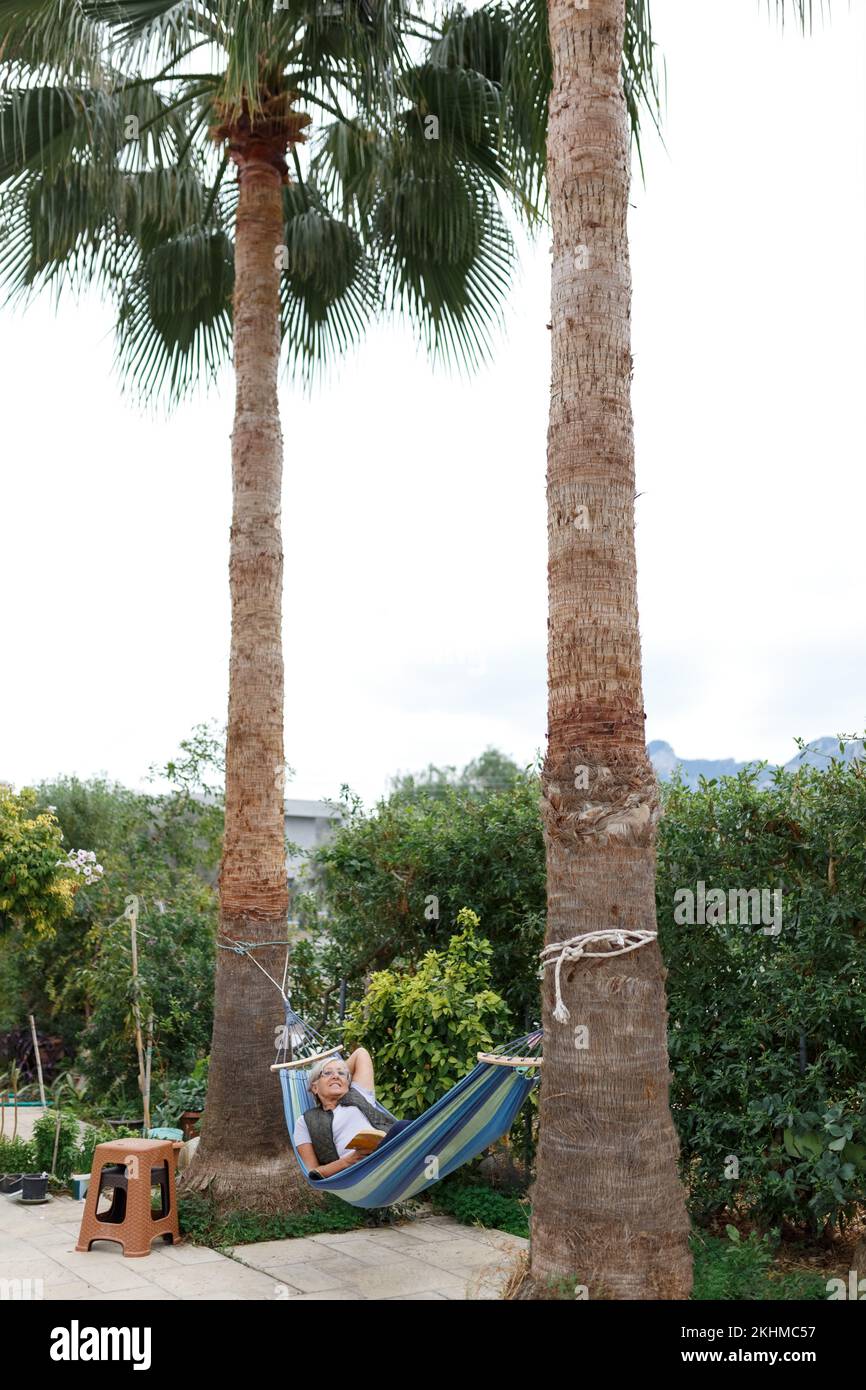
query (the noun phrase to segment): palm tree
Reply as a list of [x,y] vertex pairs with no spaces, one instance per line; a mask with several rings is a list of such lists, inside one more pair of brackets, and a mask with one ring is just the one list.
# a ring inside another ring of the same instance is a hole
[[[13,296],[96,284],[117,306],[118,364],[140,394],[178,400],[200,379],[212,381],[232,350],[236,381],[230,574],[232,617],[226,769],[226,826],[220,878],[220,939],[209,1085],[202,1142],[184,1189],[208,1191],[220,1204],[270,1211],[301,1200],[268,1063],[281,1017],[271,977],[281,974],[287,910],[283,820],[284,792],[281,502],[282,450],[276,383],[281,358],[307,379],[361,336],[372,315],[405,311],[433,355],[471,367],[490,354],[490,335],[508,286],[514,250],[499,202],[508,197],[531,223],[539,216],[543,182],[536,177],[546,115],[545,44],[527,54],[513,45],[514,10],[495,4],[468,16],[460,8],[437,23],[400,0],[1,0],[3,87],[0,115],[0,179],[5,201],[0,241],[0,274]],[[624,78],[636,118],[643,72],[625,56]]]
[[[220,931],[213,1040],[202,1142],[183,1187],[208,1191],[219,1203],[266,1211],[284,1209],[304,1192],[286,1138],[278,1087],[268,1068],[282,1016],[274,980],[282,974],[287,926],[284,796],[281,495],[282,446],[277,389],[281,356],[306,379],[361,336],[371,316],[405,310],[433,355],[471,366],[486,356],[508,283],[514,252],[499,200],[513,189],[502,128],[501,86],[454,53],[448,20],[438,26],[398,0],[62,0],[2,0],[4,92],[0,112],[0,175],[5,197],[0,273],[13,295],[96,284],[116,303],[119,366],[145,398],[161,391],[175,402],[198,380],[212,380],[232,349],[236,388],[232,450],[233,502],[229,569],[232,618],[227,739],[225,836],[219,881]],[[310,127],[314,138],[303,162],[298,151]],[[505,19],[494,30],[501,53]]]
[[[630,282],[627,219],[630,169],[628,119],[634,96],[621,81],[622,54],[630,51],[654,93],[650,24],[644,5],[627,7],[624,0],[548,0],[527,0],[523,21],[539,46],[548,34],[551,54],[547,170],[553,241],[551,302],[552,378],[548,442],[549,662],[548,748],[542,778],[548,902],[546,948],[551,967],[565,943],[599,929],[611,934],[583,946],[594,955],[563,958],[559,1004],[552,969],[545,967],[542,1003],[545,1036],[537,1174],[533,1195],[530,1271],[520,1297],[541,1297],[570,1279],[590,1298],[685,1299],[692,1290],[688,1216],[677,1169],[678,1142],[669,1107],[665,973],[655,934],[655,831],[659,810],[656,779],[646,753],[634,548],[634,449],[631,407]],[[537,172],[543,152],[533,150],[526,170]],[[795,10],[804,24],[809,0],[799,0]]]

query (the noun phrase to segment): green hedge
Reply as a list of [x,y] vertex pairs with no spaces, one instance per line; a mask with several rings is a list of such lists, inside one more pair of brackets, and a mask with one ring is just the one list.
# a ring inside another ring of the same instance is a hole
[[[668,790],[660,829],[657,892],[661,945],[668,971],[672,1098],[695,1215],[703,1218],[728,1206],[744,1210],[770,1226],[784,1219],[818,1228],[851,1217],[866,1194],[866,835],[866,766],[835,761],[826,769],[777,774],[772,786],[761,790],[754,772],[705,783],[694,793],[678,785]],[[764,924],[724,923],[685,925],[673,920],[678,891],[698,883],[723,889],[782,888],[782,922],[778,936],[765,933]]]

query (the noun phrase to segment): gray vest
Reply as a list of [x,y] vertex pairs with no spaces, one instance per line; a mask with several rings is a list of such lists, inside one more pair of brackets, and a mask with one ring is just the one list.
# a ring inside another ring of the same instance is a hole
[[[323,1165],[336,1161],[339,1157],[333,1138],[333,1110],[326,1110],[318,1103],[303,1113],[306,1121],[318,1163]],[[350,1085],[348,1092],[337,1104],[346,1106],[353,1105],[359,1108],[374,1128],[387,1131],[395,1122],[394,1118],[366,1099],[357,1089]]]

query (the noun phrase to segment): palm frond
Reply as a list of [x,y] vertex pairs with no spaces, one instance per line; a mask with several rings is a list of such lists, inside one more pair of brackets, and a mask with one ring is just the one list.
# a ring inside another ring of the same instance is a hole
[[161,67],[204,43],[218,48],[227,35],[220,25],[216,0],[77,0],[86,18],[109,31],[111,47],[120,64],[132,70],[144,72],[158,59]]
[[104,45],[99,26],[86,16],[78,0],[0,0],[0,56],[5,82],[13,86],[18,85],[22,73],[30,71],[36,81],[61,71],[69,78],[83,77],[99,68]]
[[311,174],[329,206],[339,208],[341,216],[361,228],[366,228],[377,196],[381,164],[386,157],[387,143],[379,132],[354,122],[333,121],[324,127],[311,162]]
[[234,276],[233,246],[224,231],[198,227],[162,240],[149,251],[126,281],[118,321],[118,359],[123,379],[134,382],[137,393],[146,400],[165,390],[172,402],[183,398],[199,382],[213,383],[231,354],[231,304]]
[[[767,0],[768,12],[774,10],[777,21],[783,27],[789,10],[793,10],[795,19],[803,33],[812,32],[815,6],[814,0]],[[830,0],[818,0],[818,10],[823,20],[825,11],[830,15]]]
[[513,270],[514,248],[495,195],[478,175],[431,152],[425,168],[402,147],[395,144],[388,167],[383,171],[382,190],[373,217],[377,249],[391,288],[390,305],[407,312],[433,358],[470,369],[490,355],[490,330],[499,320]]
[[60,174],[78,162],[110,165],[123,156],[161,164],[176,158],[181,127],[173,108],[153,87],[123,83],[117,87],[86,88],[57,85],[0,92],[0,183],[32,171]]
[[499,85],[503,84],[507,57],[511,40],[511,23],[508,9],[498,1],[468,13],[461,8],[444,17],[441,37],[432,41],[428,51],[428,61],[440,66],[465,69],[476,73]]
[[[284,191],[286,265],[281,280],[282,332],[286,365],[308,383],[324,363],[359,341],[371,319],[386,309],[406,313],[432,356],[466,368],[488,355],[513,268],[514,250],[498,201],[543,185],[536,110],[517,112],[516,100],[546,101],[545,73],[523,88],[513,45],[529,31],[514,19],[538,18],[540,0],[500,1],[470,15],[457,10],[437,25],[398,0],[197,0],[0,0],[0,11],[15,15],[16,56],[0,57],[0,184],[7,196],[0,232],[0,277],[14,294],[95,282],[118,303],[118,362],[144,398],[181,399],[198,376],[213,381],[230,350],[236,180],[227,176],[229,152],[210,139],[209,129],[230,130],[233,111],[251,121],[297,90],[292,109],[323,115],[303,167],[295,150],[296,182]],[[77,40],[76,61],[64,67],[60,55],[66,38]]]
[[357,231],[346,222],[330,215],[317,187],[308,183],[284,189],[286,263],[281,283],[283,343],[288,366],[310,384],[323,367],[337,355],[341,355],[360,339],[380,301],[376,264],[366,252]]
[[658,70],[653,37],[649,0],[627,0],[623,47],[622,80],[633,143],[637,153],[642,175],[644,175],[643,153],[641,141],[641,122],[644,112],[649,115],[657,135],[661,138],[662,89],[666,75],[663,61],[661,78]]

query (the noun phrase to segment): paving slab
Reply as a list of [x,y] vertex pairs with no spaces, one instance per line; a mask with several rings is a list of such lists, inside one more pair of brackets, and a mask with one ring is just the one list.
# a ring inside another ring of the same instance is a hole
[[[178,1301],[177,1296],[155,1286],[151,1286],[143,1289],[125,1289],[108,1292],[88,1292],[80,1301],[130,1301],[134,1302],[167,1301]],[[232,1297],[228,1294],[224,1297]]]
[[440,1290],[444,1292],[455,1291],[464,1287],[465,1281],[447,1271],[419,1260],[403,1259],[390,1259],[386,1256],[378,1266],[365,1265],[357,1274],[344,1276],[346,1284],[356,1287],[367,1298],[388,1298],[411,1293]]
[[[265,1268],[272,1264],[290,1263],[299,1263],[303,1261],[328,1259],[335,1252],[329,1245],[321,1243],[317,1238],[301,1237],[290,1240],[277,1240],[239,1245],[231,1248],[234,1257],[257,1268]],[[344,1247],[347,1254],[349,1247]]]
[[42,1208],[23,1208],[12,1198],[0,1197],[0,1278],[42,1280],[42,1295],[49,1300],[73,1299],[77,1301],[224,1300],[304,1301],[323,1300],[466,1300],[499,1298],[515,1256],[529,1241],[497,1231],[465,1227],[446,1215],[426,1216],[392,1225],[362,1228],[346,1232],[238,1245],[228,1253],[182,1241],[175,1246],[156,1239],[148,1257],[126,1258],[119,1243],[98,1240],[87,1253],[75,1250],[84,1205],[69,1196],[56,1196]]
[[303,1301],[316,1301],[320,1300],[363,1301],[363,1296],[355,1291],[341,1289],[319,1292],[307,1293],[298,1295],[290,1301],[296,1302]]
[[[426,1219],[412,1221],[398,1227],[399,1232],[408,1239],[421,1243],[433,1243],[454,1238],[455,1223],[444,1225]],[[457,1226],[462,1233],[470,1229],[463,1226]]]
[[219,1263],[194,1266],[174,1266],[168,1270],[164,1265],[151,1267],[149,1283],[185,1299],[204,1297],[221,1298],[246,1293],[250,1293],[263,1299],[273,1297],[275,1280],[271,1277],[241,1266],[236,1262],[227,1260]]
[[447,1301],[448,1296],[440,1291],[427,1291],[394,1296],[384,1301],[409,1301],[432,1300],[440,1300]]
[[[290,1293],[311,1293],[346,1288],[346,1262],[338,1263],[338,1272],[333,1269],[330,1261],[320,1262],[307,1261],[295,1264],[288,1263],[276,1266],[269,1266],[268,1272],[275,1286],[286,1285]],[[363,1272],[363,1266],[355,1262],[355,1269]],[[350,1283],[349,1287],[357,1287]]]
[[475,1266],[486,1266],[500,1262],[505,1256],[505,1252],[490,1244],[457,1236],[451,1240],[425,1246],[416,1258],[423,1258],[425,1263],[450,1271],[463,1271],[467,1273]]
[[96,1290],[90,1285],[79,1279],[75,1279],[70,1282],[62,1283],[52,1283],[45,1286],[43,1298],[47,1301],[66,1301],[71,1300],[78,1301],[90,1299],[101,1299],[106,1297],[105,1292]]

